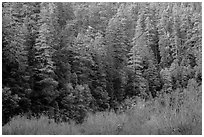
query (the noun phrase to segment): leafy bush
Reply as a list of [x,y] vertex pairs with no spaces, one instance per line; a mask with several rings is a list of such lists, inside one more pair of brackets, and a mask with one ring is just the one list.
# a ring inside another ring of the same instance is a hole
[[87,112],[91,111],[91,103],[93,103],[93,98],[90,92],[88,85],[76,85],[75,89],[74,87],[73,89],[72,84],[68,84],[67,87],[67,92],[65,96],[61,98],[63,99],[60,101],[61,113],[63,115],[69,119],[75,120],[78,123],[82,123],[84,118],[86,117],[87,113]]
[[13,96],[11,89],[10,91],[10,88],[6,87],[4,87],[2,91],[2,121],[3,119],[2,123],[3,125],[9,121],[11,117],[12,118],[14,115],[18,114],[16,113],[19,106],[18,103],[20,99],[18,96],[19,95],[14,94]]

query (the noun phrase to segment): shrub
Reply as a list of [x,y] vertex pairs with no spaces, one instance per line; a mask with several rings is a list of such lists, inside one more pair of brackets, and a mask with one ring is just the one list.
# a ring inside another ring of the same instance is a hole
[[93,98],[90,92],[88,85],[76,85],[76,86],[74,89],[70,83],[69,85],[69,90],[67,91],[68,93],[62,98],[60,102],[61,108],[60,108],[64,115],[63,117],[66,117],[70,119],[74,120],[78,123],[82,123],[87,114],[87,112],[91,111],[91,103],[93,102]]
[[19,107],[18,103],[20,99],[18,96],[19,95],[14,94],[16,95],[13,95],[11,90],[9,89],[11,88],[5,87],[4,87],[2,91],[2,121],[3,119],[2,123],[3,125],[7,123],[10,119],[11,118],[15,115],[16,115],[17,108]]

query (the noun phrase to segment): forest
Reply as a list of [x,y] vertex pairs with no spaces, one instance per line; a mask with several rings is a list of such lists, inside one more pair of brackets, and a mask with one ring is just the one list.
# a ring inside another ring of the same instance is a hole
[[[139,120],[143,118],[144,114],[149,114],[150,120],[155,118],[161,120],[157,115],[167,116],[169,113],[171,118],[181,123],[173,124],[169,124],[168,131],[172,129],[176,126],[179,134],[202,134],[202,129],[198,129],[202,124],[202,9],[202,3],[194,2],[152,2],[150,3],[144,2],[45,2],[2,2],[2,120],[3,134],[14,134],[8,129],[14,121],[39,120],[43,118],[48,121],[53,120],[54,124],[58,125],[61,123],[70,123],[75,122],[74,126],[83,125],[90,117],[99,117],[93,128],[98,124],[103,123],[104,120],[113,122],[127,113],[129,121]],[[116,128],[121,131],[114,132],[104,130],[100,133],[93,129],[84,129],[76,133],[71,132],[67,134],[166,134],[172,134],[166,130],[162,130],[164,124],[158,124],[158,132],[147,132],[147,128],[141,126],[141,129],[146,129],[145,133],[141,132],[135,133],[134,124],[129,125],[123,121],[109,127],[104,123],[108,130]],[[112,117],[110,121],[108,117]],[[150,117],[154,114],[155,117]],[[130,127],[133,128],[130,132]],[[193,131],[189,133],[186,131]]]

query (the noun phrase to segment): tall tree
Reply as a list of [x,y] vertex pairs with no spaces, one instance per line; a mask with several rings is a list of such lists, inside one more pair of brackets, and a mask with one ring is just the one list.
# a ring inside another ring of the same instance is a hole
[[108,87],[109,87],[110,95],[113,98],[111,99],[115,98],[119,100],[122,100],[124,97],[124,82],[126,82],[122,80],[123,76],[121,75],[126,72],[124,70],[127,63],[127,58],[128,48],[130,48],[130,40],[128,37],[126,29],[127,25],[127,19],[121,15],[121,12],[124,10],[125,6],[123,5],[121,5],[116,15],[111,19],[107,28],[105,40],[107,48],[107,57],[108,63],[107,67],[108,73],[110,79],[110,83]]
[[51,28],[52,30],[53,28],[51,23],[50,25],[50,5],[47,3],[41,3],[41,5],[40,20],[38,21],[39,29],[38,37],[36,38],[35,49],[35,60],[36,62],[34,70],[35,72],[35,84],[34,91],[33,95],[38,97],[45,98],[44,103],[48,105],[48,104],[52,102],[53,100],[57,95],[56,88],[58,84],[58,82],[54,79],[55,75],[54,71],[55,67],[53,64],[52,55],[54,51],[53,46],[53,37]]
[[128,67],[130,67],[133,72],[133,82],[132,84],[134,95],[138,95],[137,94],[142,96],[146,96],[146,92],[148,88],[147,83],[147,81],[143,78],[142,74],[143,72],[141,71],[145,68],[144,67],[143,61],[145,57],[149,54],[148,51],[148,47],[146,46],[145,35],[143,26],[144,16],[144,12],[141,12],[139,16],[137,22],[135,32],[135,36],[134,36],[132,44],[133,46],[130,51],[129,56],[129,62]]
[[169,29],[171,24],[170,16],[171,17],[168,12],[169,12],[168,9],[163,9],[165,10],[161,13],[161,17],[158,25],[159,37],[159,49],[161,58],[160,62],[160,66],[165,67],[169,67],[172,62],[173,58],[171,54],[170,45],[170,33]]
[[3,23],[2,21],[3,29],[3,60],[8,61],[7,63],[13,63],[18,65],[19,69],[25,69],[25,65],[27,65],[27,57],[26,44],[25,46],[26,40],[25,40],[27,33],[27,29],[24,23],[24,11],[20,9],[24,6],[22,4],[16,3],[3,3],[4,8],[3,9]]

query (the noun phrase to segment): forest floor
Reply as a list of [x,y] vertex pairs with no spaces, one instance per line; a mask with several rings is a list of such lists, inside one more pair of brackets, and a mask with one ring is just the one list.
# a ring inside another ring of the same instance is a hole
[[163,107],[155,103],[147,103],[142,107],[137,105],[137,106],[122,113],[115,113],[114,111],[106,112],[100,112],[93,114],[89,114],[86,120],[82,124],[68,123],[56,123],[45,116],[42,116],[38,119],[34,118],[28,119],[24,116],[19,116],[15,117],[8,123],[2,128],[2,134],[5,135],[68,135],[105,135],[162,135],[185,135],[183,134],[192,135],[202,135],[202,105],[201,100],[198,102],[191,103],[191,107],[186,105],[181,107],[177,113],[176,109],[170,109],[167,107]]

